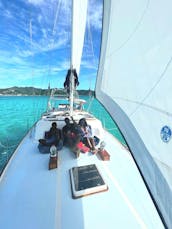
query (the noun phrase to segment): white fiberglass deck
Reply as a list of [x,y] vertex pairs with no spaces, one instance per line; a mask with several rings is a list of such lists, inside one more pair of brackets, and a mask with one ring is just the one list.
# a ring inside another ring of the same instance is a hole
[[[72,228],[79,229],[86,228],[90,229],[94,228],[133,228],[155,228],[164,228],[142,180],[130,155],[110,134],[105,133],[106,143],[106,148],[111,156],[110,161],[100,161],[97,156],[90,153],[82,154],[77,160],[73,153],[66,148],[59,152],[59,167],[56,169],[48,170],[49,155],[43,155],[39,153],[37,146],[38,143],[27,136],[11,161],[1,179],[0,186],[0,228],[7,229],[48,229],[61,228],[65,229]],[[97,165],[109,187],[108,191],[92,195],[77,199],[72,199],[71,188],[69,173],[69,169],[75,166],[86,165],[95,163]]]

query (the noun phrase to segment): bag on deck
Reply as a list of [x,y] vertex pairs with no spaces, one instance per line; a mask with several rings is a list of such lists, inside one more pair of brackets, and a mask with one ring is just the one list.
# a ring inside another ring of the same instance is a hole
[[90,148],[86,146],[81,142],[80,141],[77,145],[77,147],[81,152],[85,153],[90,151]]

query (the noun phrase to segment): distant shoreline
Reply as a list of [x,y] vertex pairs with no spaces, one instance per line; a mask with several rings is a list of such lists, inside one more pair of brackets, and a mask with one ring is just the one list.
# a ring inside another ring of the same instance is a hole
[[16,95],[14,94],[15,95],[11,94],[7,95],[9,94],[5,94],[1,95],[0,93],[0,96],[19,96],[17,97],[22,96],[26,96],[24,97],[31,96],[50,96],[48,95]]
[[[45,89],[30,87],[10,87],[12,88],[8,88],[0,89],[0,96],[50,96],[52,88]],[[90,91],[90,90],[77,90],[78,94],[81,95],[88,95]],[[62,88],[57,89],[60,90],[57,92],[61,95],[66,95],[65,90]],[[95,92],[91,90],[91,95],[92,94],[96,93]]]

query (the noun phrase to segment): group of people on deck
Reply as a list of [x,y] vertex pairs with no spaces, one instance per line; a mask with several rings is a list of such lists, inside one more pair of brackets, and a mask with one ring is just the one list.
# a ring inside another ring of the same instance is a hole
[[[85,118],[81,118],[78,123],[78,124],[74,121],[72,117],[71,116],[72,123],[71,123],[69,118],[65,118],[65,125],[61,130],[57,127],[57,123],[55,122],[52,123],[52,126],[49,131],[45,133],[45,138],[39,140],[39,143],[38,147],[40,152],[43,153],[49,153],[50,151],[50,146],[55,145],[57,149],[57,151],[62,149],[63,145],[64,145],[70,148],[73,152],[77,152],[78,154],[79,149],[77,145],[79,144],[77,143],[82,143],[86,146],[94,153],[96,153],[96,151],[94,139],[92,135],[92,129],[90,125],[88,125]],[[67,73],[66,78],[64,84],[64,88],[67,89],[67,93],[69,94],[70,93],[71,85],[71,76],[73,76],[73,89],[74,89],[79,85],[78,76],[76,70],[77,69],[69,69]]]
[[65,126],[64,126],[61,131],[57,126],[56,122],[53,122],[51,127],[49,131],[45,133],[45,138],[39,140],[39,144],[38,147],[40,152],[43,153],[49,153],[50,148],[52,145],[56,145],[57,151],[62,149],[63,145],[64,145],[70,148],[73,152],[77,154],[76,156],[78,157],[79,151],[77,145],[80,141],[81,142],[90,149],[91,152],[96,153],[95,143],[94,138],[92,134],[92,129],[90,125],[88,125],[85,118],[80,119],[78,123],[78,124],[71,118],[73,122],[71,123],[69,118],[65,118]]

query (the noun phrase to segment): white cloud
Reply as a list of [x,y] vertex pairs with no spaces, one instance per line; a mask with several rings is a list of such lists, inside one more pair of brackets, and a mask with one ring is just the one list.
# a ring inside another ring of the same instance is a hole
[[27,65],[27,64],[22,58],[15,56],[11,56],[10,53],[2,51],[0,51],[0,66],[4,66],[3,67],[8,69],[8,65],[12,66],[17,65]]
[[40,13],[37,18],[38,21],[41,25],[41,23],[43,19],[42,15]]
[[96,61],[98,60],[91,60],[93,59],[89,60],[90,61],[86,60],[82,61],[81,66],[82,67],[87,69],[91,69],[96,70],[97,68],[97,66],[96,66],[98,62]]
[[[36,79],[44,77],[48,74],[58,77],[62,73],[70,67],[70,62],[64,59],[68,56],[70,42],[69,41],[70,31],[69,27],[71,18],[70,19],[71,1],[67,0],[22,0],[26,7],[20,8],[20,5],[15,4],[11,4],[9,8],[5,9],[2,14],[5,19],[9,22],[9,18],[14,18],[3,31],[0,31],[1,38],[0,59],[0,84],[7,79],[5,83],[9,82],[14,84],[16,79],[16,83],[23,81],[32,80],[33,76]],[[91,27],[92,25],[96,30],[101,28],[101,22],[102,8],[100,2],[101,0],[90,0],[91,5],[89,9]],[[88,69],[91,71],[95,71],[97,65],[90,63],[94,61],[90,56],[90,61],[88,57],[93,54],[87,52],[81,64],[82,69]],[[32,19],[32,31],[30,31],[29,24]],[[57,56],[57,61],[49,57]],[[31,33],[32,35],[32,43],[31,40]]]
[[56,67],[52,67],[51,70],[53,72],[60,72],[66,70],[67,72],[67,68],[68,69],[70,65],[70,61],[67,61],[65,60],[61,62],[58,62]]
[[9,18],[13,18],[13,17],[12,13],[8,10],[5,10],[5,8],[3,13],[5,17]]
[[46,1],[44,0],[28,0],[28,2],[34,5],[40,5]]
[[91,0],[89,6],[89,22],[91,25],[92,26],[96,29],[101,29],[102,25],[102,1]]

